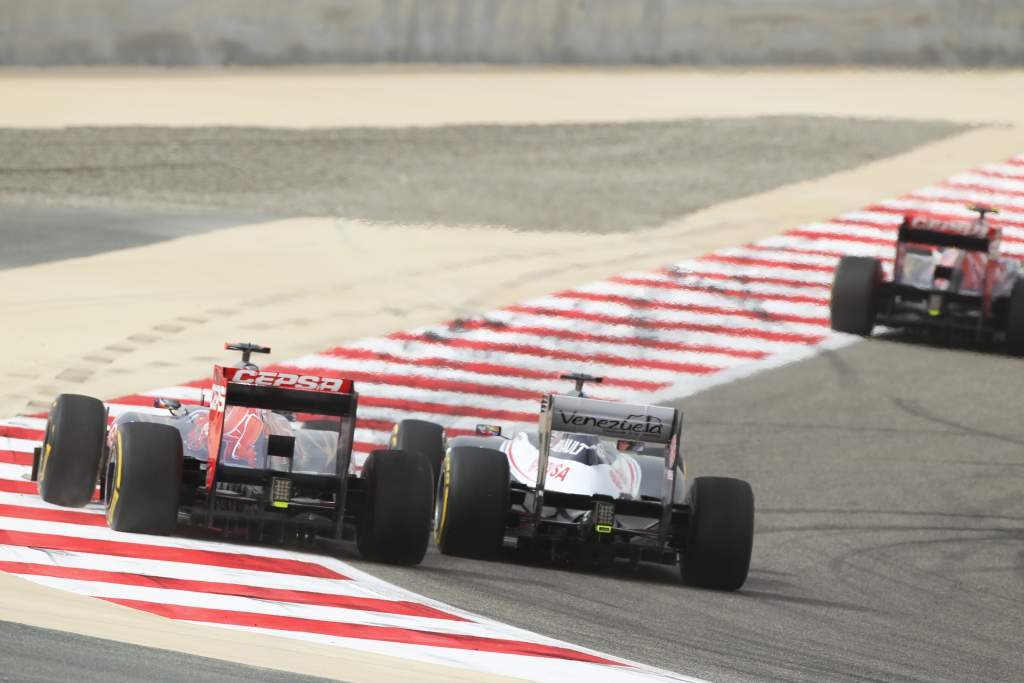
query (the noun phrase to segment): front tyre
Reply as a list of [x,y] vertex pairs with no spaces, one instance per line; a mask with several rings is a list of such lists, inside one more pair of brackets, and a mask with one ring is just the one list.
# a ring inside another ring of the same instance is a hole
[[442,554],[482,557],[496,553],[503,543],[509,504],[509,467],[506,455],[494,449],[475,447],[455,447],[450,449],[444,461],[435,501],[435,541]]
[[101,401],[92,397],[73,394],[62,394],[56,399],[51,407],[41,452],[38,472],[39,492],[42,499],[48,503],[68,507],[84,507],[92,498],[96,487],[106,432],[106,411]]
[[364,464],[362,476],[365,480],[366,502],[358,521],[357,534],[357,546],[360,553],[366,559],[398,565],[418,565],[425,555],[429,541],[431,518],[433,473],[427,459],[421,453],[398,450],[379,450],[371,453]]
[[752,548],[754,520],[754,497],[750,485],[742,480],[723,477],[697,477],[691,486],[687,495],[690,508],[690,517],[681,567],[683,581],[689,585],[712,589],[734,591],[742,586],[748,574]]
[[158,535],[170,535],[176,528],[182,477],[183,450],[179,431],[171,425],[140,422],[129,422],[121,426],[115,434],[106,474],[106,515],[108,526],[117,531]]
[[831,328],[836,331],[863,336],[870,335],[875,325],[883,276],[880,260],[875,258],[856,256],[844,256],[840,260],[835,272],[831,293],[830,308]]

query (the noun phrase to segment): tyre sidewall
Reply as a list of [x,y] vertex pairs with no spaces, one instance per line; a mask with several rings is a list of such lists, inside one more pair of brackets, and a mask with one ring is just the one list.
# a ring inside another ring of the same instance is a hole
[[443,463],[442,475],[439,479],[435,512],[435,542],[442,553],[478,557],[488,556],[498,551],[503,543],[509,506],[509,467],[506,455],[494,449],[474,447],[450,448]]
[[182,477],[182,446],[180,434],[174,426],[151,423],[131,422],[120,426],[112,441],[106,501],[106,516],[109,527],[118,531],[159,535],[171,534],[176,529]]
[[426,457],[419,453],[398,450],[372,452],[364,465],[363,473],[366,501],[358,522],[357,535],[357,547],[364,558],[398,565],[413,565],[421,562],[426,552],[429,542],[433,494],[432,482],[433,474]]
[[830,299],[830,321],[832,329],[836,331],[864,336],[870,335],[875,325],[877,315],[882,278],[881,264],[877,259],[869,257],[846,256],[841,258],[835,272]]
[[683,580],[689,585],[720,590],[737,590],[745,582],[749,569],[753,541],[754,499],[749,483],[741,480],[722,477],[697,477],[688,494],[690,517],[681,568]]
[[94,494],[104,447],[106,431],[106,410],[99,400],[91,397],[71,394],[62,394],[53,402],[46,426],[38,473],[39,496],[46,502],[67,507],[83,507],[91,501]]

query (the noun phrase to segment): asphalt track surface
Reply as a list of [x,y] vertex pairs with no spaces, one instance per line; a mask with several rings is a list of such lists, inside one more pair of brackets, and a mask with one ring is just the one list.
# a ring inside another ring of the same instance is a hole
[[59,631],[0,621],[0,681],[27,683],[62,683],[72,679],[81,683],[115,683],[141,681],[194,681],[198,683],[265,681],[284,683],[315,683],[324,679],[240,665],[220,660],[194,656],[153,648],[136,646]]
[[0,200],[148,204],[161,208],[191,206],[290,216],[331,216],[397,223],[506,226],[521,230],[577,230],[601,233],[654,226],[717,203],[854,167],[963,131],[965,126],[944,122],[898,121],[799,116],[746,119],[702,119],[662,122],[555,125],[467,125],[397,129],[360,128],[304,131],[249,128],[72,128],[60,130],[0,130]]
[[351,557],[346,559],[384,579],[426,595],[519,626],[662,667],[721,681],[792,680],[1019,681],[1024,665],[1020,644],[1024,631],[1024,424],[1020,420],[1020,361],[988,348],[929,346],[916,338],[871,340],[698,394],[680,403],[685,412],[685,448],[692,476],[719,474],[747,478],[755,488],[757,519],[751,575],[739,594],[718,593],[682,587],[676,567],[642,566],[634,573],[624,564],[605,571],[577,571],[507,559],[489,562],[431,556],[415,570],[369,565]]

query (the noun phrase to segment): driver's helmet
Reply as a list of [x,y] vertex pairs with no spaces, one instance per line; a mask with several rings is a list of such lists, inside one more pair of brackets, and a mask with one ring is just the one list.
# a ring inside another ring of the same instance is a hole
[[557,433],[550,446],[550,452],[552,456],[563,459],[568,459],[587,464],[596,464],[600,462],[599,452],[600,442],[598,437],[590,434],[570,433]]

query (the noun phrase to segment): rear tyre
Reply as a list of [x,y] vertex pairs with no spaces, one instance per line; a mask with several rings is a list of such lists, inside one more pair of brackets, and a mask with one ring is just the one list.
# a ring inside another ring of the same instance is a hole
[[1024,279],[1018,279],[1013,286],[1008,304],[1005,333],[1007,349],[1009,353],[1019,356],[1024,356]]
[[390,448],[395,449],[421,453],[426,458],[432,469],[433,481],[432,492],[438,479],[444,457],[444,431],[440,425],[427,421],[411,419],[407,419],[399,422],[395,427],[391,437]]
[[41,498],[48,503],[69,507],[83,507],[92,499],[98,479],[98,473],[106,432],[106,412],[102,402],[92,397],[72,394],[61,394],[51,407],[37,473]]
[[108,526],[117,531],[158,535],[168,535],[176,530],[182,478],[182,444],[179,430],[169,425],[139,422],[130,422],[121,426],[115,438],[107,470],[106,495],[106,514]]
[[846,256],[841,258],[835,272],[831,294],[830,308],[831,328],[836,331],[864,336],[870,335],[875,325],[877,314],[882,277],[881,261],[872,257]]
[[366,503],[358,522],[357,535],[357,546],[361,555],[366,559],[400,565],[415,565],[423,560],[429,541],[432,505],[432,473],[429,463],[421,453],[398,450],[381,450],[372,452],[365,462],[362,475],[366,482]]
[[754,519],[754,500],[751,486],[743,480],[721,477],[699,477],[694,480],[688,494],[690,517],[681,568],[683,581],[689,585],[705,588],[734,591],[742,586],[748,574],[752,548]]
[[435,504],[435,541],[442,554],[476,557],[484,557],[497,552],[502,547],[508,512],[509,480],[509,466],[506,454],[493,449],[474,447],[456,447],[450,449],[445,459],[439,480]]

